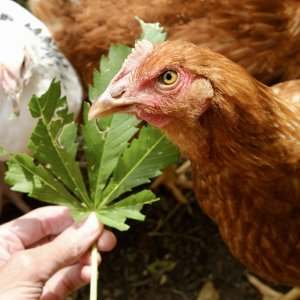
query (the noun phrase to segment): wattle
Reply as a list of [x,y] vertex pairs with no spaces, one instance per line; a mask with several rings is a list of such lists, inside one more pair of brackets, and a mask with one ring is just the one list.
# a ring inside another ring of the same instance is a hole
[[165,126],[170,123],[171,119],[172,118],[166,117],[168,116],[154,114],[150,114],[139,112],[138,112],[136,116],[138,120],[144,120],[154,126],[160,128]]

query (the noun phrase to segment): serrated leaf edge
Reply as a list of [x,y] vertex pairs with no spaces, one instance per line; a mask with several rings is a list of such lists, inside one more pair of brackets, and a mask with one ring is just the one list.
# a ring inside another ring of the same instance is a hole
[[[85,192],[87,193],[83,193],[78,185],[76,180],[74,180],[74,179],[68,168],[66,168],[62,157],[60,152],[59,150],[58,152],[58,148],[62,150],[60,151],[65,151],[64,150],[60,148],[56,141],[55,137],[52,136],[51,131],[48,125],[49,125],[47,121],[44,117],[44,113],[42,113],[39,119],[42,119],[42,121],[47,129],[47,132],[54,149],[58,156],[60,160],[60,162],[64,167],[66,169],[67,173],[69,176],[75,187],[79,192],[79,193],[81,196],[83,201],[87,203],[85,204],[91,203],[91,201],[88,195],[86,189]],[[37,104],[41,112],[43,112],[43,109],[40,105],[40,103],[41,102],[37,101]],[[84,183],[83,186],[85,187]]]

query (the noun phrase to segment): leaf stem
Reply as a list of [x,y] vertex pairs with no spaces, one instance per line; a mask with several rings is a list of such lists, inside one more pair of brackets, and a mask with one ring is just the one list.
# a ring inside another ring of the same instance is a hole
[[92,267],[90,286],[90,300],[97,300],[98,276],[98,252],[97,245],[96,243],[92,246],[91,257],[91,269]]

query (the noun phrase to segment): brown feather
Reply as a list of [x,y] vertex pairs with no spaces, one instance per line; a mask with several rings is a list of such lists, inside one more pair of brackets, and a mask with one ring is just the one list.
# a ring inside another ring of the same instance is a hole
[[91,82],[93,69],[98,68],[101,55],[106,53],[111,43],[124,43],[132,46],[136,38],[140,33],[140,28],[133,16],[138,16],[147,22],[159,22],[165,27],[171,40],[180,39],[192,42],[197,45],[207,47],[226,56],[244,67],[258,79],[268,84],[290,79],[299,78],[300,74],[300,2],[296,0],[270,0],[266,1],[256,0],[237,1],[227,0],[186,1],[180,0],[161,1],[153,0],[147,1],[135,0],[131,1],[85,0],[72,1],[58,0],[29,0],[30,7],[35,14],[48,25],[60,47],[80,73],[87,83]]

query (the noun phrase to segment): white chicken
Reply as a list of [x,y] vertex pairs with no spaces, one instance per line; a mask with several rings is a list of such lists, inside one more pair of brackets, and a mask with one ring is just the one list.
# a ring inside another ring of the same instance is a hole
[[[25,9],[14,2],[10,0],[0,0],[0,38],[1,42],[0,53],[0,146],[9,151],[18,153],[27,151],[27,144],[32,131],[36,122],[32,117],[28,108],[28,104],[33,94],[39,96],[45,93],[54,79],[61,81],[62,95],[67,96],[69,111],[73,113],[77,116],[81,108],[83,93],[82,87],[79,78],[70,63],[58,49],[53,42],[50,33],[45,25]],[[5,161],[8,157],[2,156],[0,161]]]

